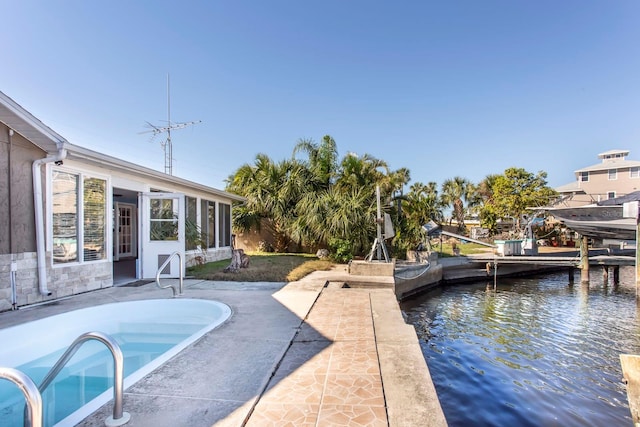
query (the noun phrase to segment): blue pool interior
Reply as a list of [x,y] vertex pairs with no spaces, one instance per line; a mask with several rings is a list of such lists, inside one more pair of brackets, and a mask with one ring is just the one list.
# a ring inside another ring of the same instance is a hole
[[[71,359],[59,375],[45,391],[42,395],[44,426],[52,426],[109,389],[112,395],[113,377],[113,356],[103,344],[96,341],[90,341],[85,343]],[[118,333],[110,334],[119,344],[124,356],[124,378],[128,377],[139,369],[165,353],[175,346],[203,328],[207,324],[166,324],[137,322],[121,324]],[[0,425],[8,427],[22,427],[23,423],[25,400],[23,395],[15,385],[4,380],[0,385]],[[55,352],[24,364],[16,368],[30,376],[38,385],[67,348],[62,348]]]

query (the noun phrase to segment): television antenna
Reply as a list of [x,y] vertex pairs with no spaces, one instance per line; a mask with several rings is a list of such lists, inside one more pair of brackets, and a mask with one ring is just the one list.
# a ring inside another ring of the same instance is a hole
[[167,74],[167,126],[158,126],[154,125],[149,122],[146,122],[149,130],[141,132],[139,134],[148,133],[152,134],[151,140],[153,140],[157,135],[166,133],[166,139],[161,144],[164,151],[164,172],[169,175],[172,175],[172,171],[173,157],[172,148],[171,131],[173,130],[182,129],[201,122],[201,120],[186,122],[171,122],[170,97],[170,81],[169,74]]

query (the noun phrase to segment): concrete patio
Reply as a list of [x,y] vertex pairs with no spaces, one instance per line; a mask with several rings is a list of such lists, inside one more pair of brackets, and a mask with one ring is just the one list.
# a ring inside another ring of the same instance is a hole
[[[184,298],[213,299],[229,305],[234,312],[230,319],[125,391],[124,410],[131,414],[130,426],[446,426],[445,420],[413,327],[405,324],[392,289],[343,288],[340,279],[345,276],[342,268],[333,271],[312,273],[299,282],[285,283],[258,283],[185,281]],[[171,297],[171,290],[159,290],[153,283],[137,287],[115,287],[76,296],[48,304],[0,314],[0,328],[83,307],[120,301]],[[85,426],[102,426],[112,410],[112,403],[108,403],[78,425]]]

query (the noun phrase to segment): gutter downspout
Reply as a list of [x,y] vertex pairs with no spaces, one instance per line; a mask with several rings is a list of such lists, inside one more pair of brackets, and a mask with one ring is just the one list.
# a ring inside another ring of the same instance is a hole
[[58,154],[35,160],[32,165],[33,181],[34,203],[36,234],[37,262],[39,291],[41,295],[48,296],[52,294],[47,287],[47,274],[46,269],[44,211],[42,197],[42,185],[41,166],[48,163],[59,162],[66,158],[67,152],[62,143],[57,143]]
[[12,212],[13,208],[12,199],[12,166],[12,138],[14,134],[14,130],[9,127],[8,134],[8,156],[7,160],[8,182],[8,187],[7,194],[9,203],[8,216],[9,231],[8,235],[9,247],[9,251],[11,255],[10,277],[11,295],[11,302],[12,310],[17,310],[17,293],[16,274],[17,270],[16,255],[13,246],[13,225]]

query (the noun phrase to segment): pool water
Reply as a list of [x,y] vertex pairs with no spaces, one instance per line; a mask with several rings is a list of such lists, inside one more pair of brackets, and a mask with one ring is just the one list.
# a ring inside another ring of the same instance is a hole
[[[44,426],[52,426],[95,398],[108,391],[112,397],[113,375],[113,357],[104,344],[96,341],[86,341],[64,367],[59,375],[42,394]],[[139,369],[160,356],[205,326],[200,324],[190,325],[180,324],[181,333],[152,332],[148,333],[134,332],[123,332],[109,335],[119,344],[124,356],[124,378],[129,377]],[[22,427],[25,401],[22,393],[11,382],[3,381],[0,385],[0,425]],[[30,376],[37,385],[42,381],[50,369],[66,350],[65,348],[16,367],[16,368]],[[140,325],[130,324],[129,328],[139,329],[149,325]]]
[[[38,385],[75,339],[87,332],[100,332],[109,336],[116,341],[121,348],[124,358],[124,389],[131,386],[207,333],[227,320],[232,314],[230,307],[217,301],[185,298],[140,300],[105,304],[70,311],[6,328],[0,330],[0,366],[18,369],[29,376]],[[105,345],[97,340],[88,340],[83,343],[54,380],[42,393],[43,405],[43,421],[45,426],[74,426],[105,404],[113,399],[113,357]],[[0,380],[0,427],[22,427],[25,398],[16,385],[9,381]]]

